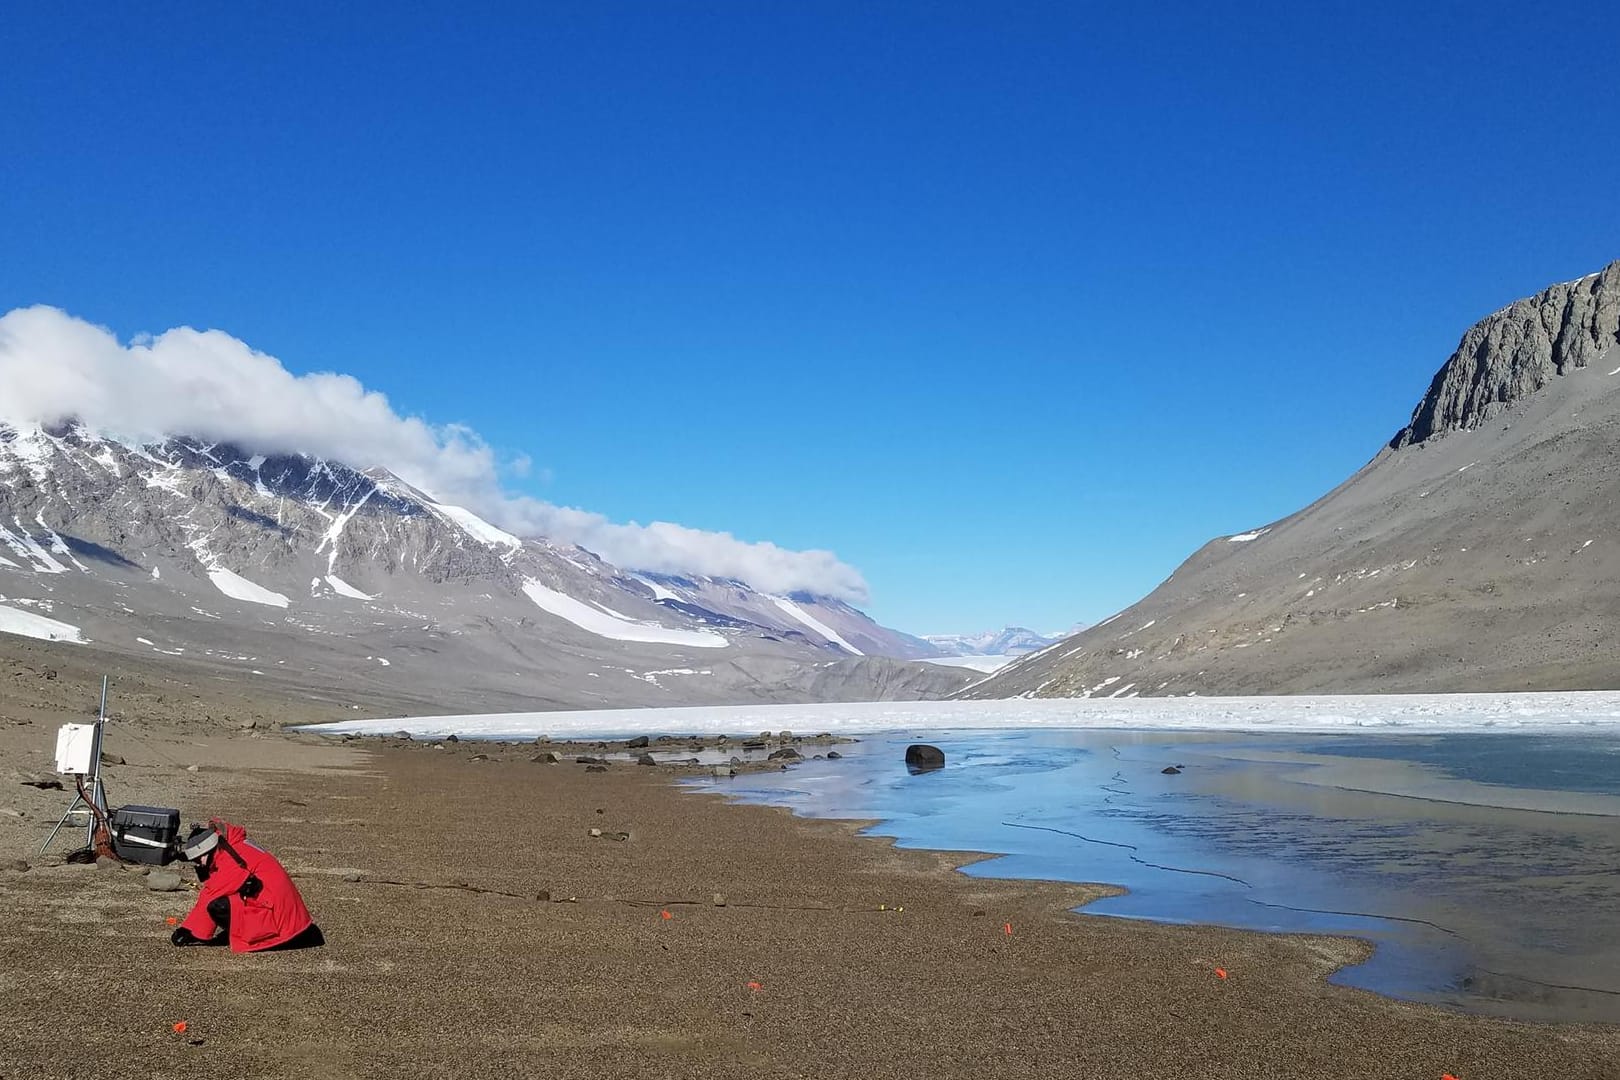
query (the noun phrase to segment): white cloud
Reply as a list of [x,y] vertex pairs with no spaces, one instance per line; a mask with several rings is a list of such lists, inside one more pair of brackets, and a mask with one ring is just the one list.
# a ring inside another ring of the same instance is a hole
[[[510,531],[580,544],[624,568],[738,578],[768,592],[807,590],[862,603],[868,595],[860,573],[825,551],[795,551],[666,522],[620,524],[596,514],[502,491],[496,452],[474,431],[456,424],[435,425],[396,413],[386,397],[347,375],[324,373],[294,376],[275,359],[220,331],[179,328],[122,343],[109,331],[45,305],[0,315],[0,420],[16,423],[54,423],[75,417],[93,430],[127,440],[151,441],[182,434],[234,443],[249,451],[310,453],[362,468],[380,464],[443,501],[467,506]],[[529,467],[526,455],[518,455],[507,462],[520,475]]]

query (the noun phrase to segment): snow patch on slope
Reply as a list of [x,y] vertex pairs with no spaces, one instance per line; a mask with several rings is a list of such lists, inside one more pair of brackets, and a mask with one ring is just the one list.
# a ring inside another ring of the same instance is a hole
[[286,596],[261,586],[221,566],[207,569],[208,578],[220,592],[234,599],[247,602],[282,608],[287,608],[291,602]]
[[493,547],[505,547],[515,550],[522,546],[522,541],[517,537],[490,524],[470,511],[458,506],[434,503],[430,504],[434,510],[440,513],[481,543]]
[[540,608],[593,634],[613,640],[704,648],[724,648],[730,642],[721,635],[708,631],[691,631],[664,627],[656,624],[634,621],[553,590],[531,579],[524,583],[523,592]]
[[0,633],[10,634],[50,641],[61,641],[84,645],[85,640],[79,627],[25,611],[0,604]]
[[865,655],[844,639],[835,631],[815,618],[790,599],[778,596],[770,596],[771,601],[785,613],[814,631],[826,640],[838,646],[853,655],[860,656]]
[[374,598],[349,584],[336,575],[327,574],[325,580],[338,594],[349,598],[368,601]]

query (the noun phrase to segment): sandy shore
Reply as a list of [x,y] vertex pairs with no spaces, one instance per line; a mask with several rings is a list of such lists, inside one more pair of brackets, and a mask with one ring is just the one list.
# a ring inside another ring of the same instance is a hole
[[[219,706],[202,687],[195,716],[116,729],[108,748],[128,761],[108,771],[114,802],[151,802],[238,820],[290,866],[331,943],[319,951],[255,956],[170,948],[165,917],[184,913],[191,894],[150,893],[137,869],[95,870],[32,854],[67,798],[5,780],[0,819],[0,1077],[304,1076],[857,1077],[1322,1077],[1594,1080],[1620,1077],[1620,1029],[1537,1026],[1455,1015],[1327,986],[1323,977],[1361,948],[1349,941],[1083,919],[1067,913],[1096,889],[977,880],[953,872],[961,856],[897,851],[842,824],[681,793],[672,768],[537,764],[532,747],[399,747],[266,733],[202,715]],[[27,710],[0,701],[0,750],[23,771],[53,725],[47,688]],[[296,719],[331,718],[315,706]]]

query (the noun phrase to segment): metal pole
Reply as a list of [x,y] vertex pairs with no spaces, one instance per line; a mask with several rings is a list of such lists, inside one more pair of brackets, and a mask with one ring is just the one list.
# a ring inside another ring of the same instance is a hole
[[101,759],[109,681],[108,676],[104,675],[92,750],[92,769],[90,777],[89,791],[91,800],[95,805],[91,810],[87,824],[86,847],[91,847],[94,842],[94,835],[97,819],[95,808],[99,808],[104,814],[106,810],[106,801],[101,779]]

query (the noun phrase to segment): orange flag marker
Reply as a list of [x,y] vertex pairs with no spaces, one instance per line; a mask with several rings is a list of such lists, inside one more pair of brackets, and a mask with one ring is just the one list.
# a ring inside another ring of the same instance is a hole
[[185,1021],[180,1021],[173,1024],[172,1029],[175,1034],[185,1034],[188,1029],[188,1023]]
[[1457,1080],[1459,1079],[1452,1074],[1448,1073],[1443,1073],[1441,1079],[1442,1080]]
[[1008,923],[1004,923],[1004,932],[1006,936],[1012,936],[1013,930],[1009,921]]
[[749,981],[746,985],[750,991],[758,992],[763,989],[762,984],[756,981]]
[[668,910],[664,910],[660,913],[662,919],[669,920],[673,918],[672,914]]
[[1228,974],[1225,969],[1217,967],[1214,970],[1215,975],[1220,979],[1225,980],[1228,978]]
[[178,921],[176,917],[170,917],[166,918],[166,924],[172,926],[177,925]]

